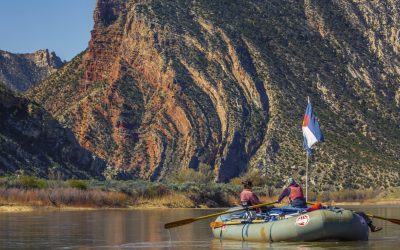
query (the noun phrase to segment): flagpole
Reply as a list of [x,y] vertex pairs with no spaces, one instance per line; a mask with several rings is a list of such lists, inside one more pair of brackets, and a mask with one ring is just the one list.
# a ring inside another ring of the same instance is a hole
[[[305,199],[306,197],[306,202],[308,202],[308,155],[309,155],[307,151],[306,152],[306,195]],[[308,95],[307,98],[308,103],[310,103],[310,99]]]
[[306,152],[306,194],[305,199],[306,197],[306,203],[308,200],[308,152]]
[[317,120],[313,114],[309,96],[307,96],[307,102],[308,102],[305,115],[304,116],[302,129],[304,138],[303,145],[304,149],[306,149],[306,188],[305,197],[306,203],[308,200],[308,173],[309,157],[312,153],[311,149],[312,145],[319,141],[324,141],[324,138],[319,126],[319,124]]

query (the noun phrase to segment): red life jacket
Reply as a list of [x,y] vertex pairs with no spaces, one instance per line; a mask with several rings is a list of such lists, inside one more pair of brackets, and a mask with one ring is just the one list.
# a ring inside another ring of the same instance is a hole
[[289,200],[292,201],[296,199],[303,199],[303,200],[305,199],[303,193],[302,188],[297,184],[293,184],[295,185],[291,185],[287,188],[290,188]]

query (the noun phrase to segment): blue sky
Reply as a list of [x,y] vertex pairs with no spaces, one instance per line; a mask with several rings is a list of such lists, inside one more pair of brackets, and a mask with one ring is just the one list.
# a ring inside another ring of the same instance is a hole
[[5,50],[14,53],[28,53],[45,48],[56,52],[56,54],[64,60],[69,60],[82,51],[87,48],[90,37],[90,32],[93,27],[93,12],[96,4],[96,0],[0,0],[0,50]]

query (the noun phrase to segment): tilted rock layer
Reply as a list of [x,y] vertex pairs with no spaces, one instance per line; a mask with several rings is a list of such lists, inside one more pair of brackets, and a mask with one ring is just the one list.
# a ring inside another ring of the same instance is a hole
[[99,0],[94,15],[95,24],[88,50],[77,57],[61,70],[28,93],[29,97],[40,103],[63,124],[73,130],[81,145],[105,159],[111,164],[135,177],[158,180],[184,168],[198,168],[199,164],[206,164],[213,170],[217,181],[228,181],[252,168],[260,169],[271,184],[282,185],[281,180],[290,175],[300,177],[304,175],[305,152],[302,148],[301,123],[308,95],[310,97],[326,138],[326,142],[317,144],[316,153],[311,157],[310,174],[312,186],[317,189],[350,188],[399,185],[400,116],[399,17],[399,1],[303,1],[205,1],[183,1],[139,0],[123,1]]
[[54,52],[50,52],[46,49],[40,50],[33,53],[19,54],[15,54],[0,50],[0,82],[2,82],[10,89],[17,92],[21,92],[26,90],[38,83],[63,66],[64,64],[58,56]]
[[106,166],[105,162],[87,150],[81,147],[75,138],[71,130],[64,128],[44,110],[36,104],[12,92],[0,83],[0,175],[21,170],[25,173],[47,178],[91,178],[95,177],[99,178],[103,178],[103,172]]

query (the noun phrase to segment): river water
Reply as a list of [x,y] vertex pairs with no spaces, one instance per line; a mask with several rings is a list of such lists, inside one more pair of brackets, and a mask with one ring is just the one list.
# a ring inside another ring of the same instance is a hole
[[[41,211],[22,213],[0,213],[0,249],[289,249],[305,250],[310,249],[400,249],[400,225],[380,220],[374,218],[374,224],[385,227],[382,231],[370,234],[370,240],[366,242],[319,242],[279,243],[252,243],[236,241],[221,241],[213,238],[209,225],[212,219],[199,221],[181,227],[165,230],[162,226],[168,222],[215,213],[222,210],[200,209],[162,209],[158,210],[98,210],[76,211]],[[352,209],[390,218],[400,218],[400,206],[352,206]]]

